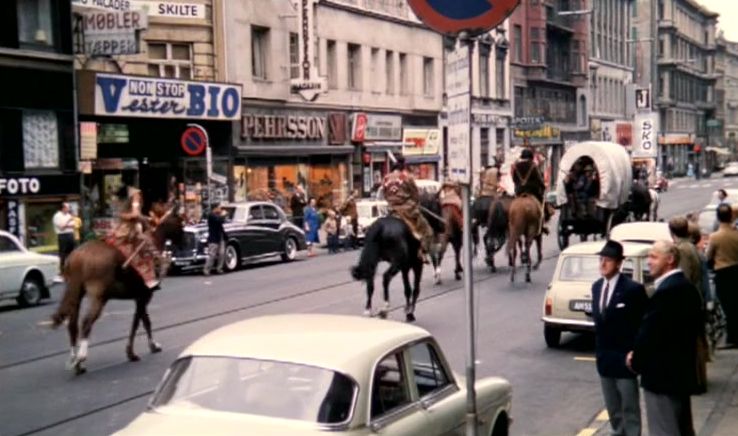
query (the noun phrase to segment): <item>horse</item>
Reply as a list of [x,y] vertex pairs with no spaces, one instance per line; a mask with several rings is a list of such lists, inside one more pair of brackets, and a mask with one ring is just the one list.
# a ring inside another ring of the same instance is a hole
[[[92,327],[101,314],[108,300],[113,299],[134,300],[136,307],[128,340],[125,351],[129,361],[138,361],[139,357],[134,352],[134,339],[140,322],[143,323],[148,338],[149,348],[152,353],[160,352],[163,347],[153,339],[150,318],[147,311],[147,307],[153,295],[153,290],[146,286],[142,277],[132,268],[126,266],[126,257],[116,248],[103,240],[93,240],[83,244],[71,253],[65,263],[63,273],[66,284],[66,288],[58,308],[52,316],[52,325],[55,329],[66,320],[71,348],[67,367],[79,375],[86,371],[84,364],[88,356],[89,337]],[[157,250],[162,251],[167,240],[171,240],[174,244],[180,244],[183,234],[184,219],[176,213],[163,216],[158,226],[151,233],[151,238]],[[81,324],[81,336],[78,337],[80,308],[84,296],[91,302]]]
[[461,250],[463,242],[463,226],[464,224],[462,211],[455,205],[448,204],[440,206],[442,219],[444,224],[443,229],[439,236],[440,242],[438,251],[435,257],[438,261],[434,274],[436,284],[441,284],[441,279],[440,264],[443,259],[449,243],[452,245],[455,256],[455,263],[454,276],[457,281],[462,279],[463,268],[461,264]]
[[487,203],[487,210],[483,213],[478,210],[476,219],[480,220],[479,222],[484,224],[485,230],[483,239],[486,255],[485,261],[492,273],[497,271],[494,259],[495,254],[502,248],[508,236],[508,217],[510,205],[514,198],[505,194],[500,194],[496,199],[491,197],[486,197],[490,201],[484,201],[485,197],[479,199],[475,204],[480,201],[480,205]]
[[649,191],[648,187],[639,182],[635,182],[632,186],[631,191],[629,209],[632,214],[635,221],[648,221],[651,212],[652,202],[652,197]]
[[537,262],[533,268],[537,269],[540,265],[542,261],[542,234],[540,230],[541,216],[541,212],[540,204],[535,197],[526,194],[522,194],[514,199],[510,205],[507,249],[511,271],[510,281],[515,282],[516,266],[516,261],[518,245],[521,244],[521,263],[525,265],[526,269],[525,281],[530,283],[531,261],[530,248],[534,239],[537,243],[538,251],[538,258]]
[[[390,215],[378,219],[367,229],[363,248],[361,252],[358,265],[351,267],[351,274],[354,279],[365,281],[367,298],[364,312],[364,316],[372,316],[372,298],[374,290],[374,278],[379,261],[387,261],[391,266],[383,273],[383,288],[384,306],[378,313],[379,318],[386,318],[389,310],[389,285],[392,279],[398,272],[402,273],[403,284],[406,301],[405,308],[406,322],[412,322],[416,320],[414,313],[420,290],[420,283],[422,276],[423,262],[418,255],[420,243],[413,234],[409,226],[400,218]],[[411,270],[415,279],[411,288],[409,277]]]
[[434,278],[436,285],[441,283],[440,277],[441,271],[440,266],[445,250],[445,246],[442,254],[440,247],[447,228],[447,224],[446,220],[443,216],[443,211],[437,194],[426,192],[420,194],[420,200],[421,212],[428,222],[433,232],[434,238],[434,243],[429,255],[434,272]]

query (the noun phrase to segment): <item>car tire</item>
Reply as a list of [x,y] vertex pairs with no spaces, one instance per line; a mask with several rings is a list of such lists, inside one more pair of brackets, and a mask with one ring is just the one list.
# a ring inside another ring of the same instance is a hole
[[503,412],[498,417],[494,425],[490,436],[509,436],[509,421],[505,413]]
[[281,255],[282,260],[285,262],[290,262],[296,259],[298,249],[298,245],[296,239],[292,237],[287,237],[284,243],[283,252]]
[[237,247],[233,244],[229,244],[226,246],[225,253],[224,268],[226,272],[232,272],[238,270],[241,266],[241,262],[240,253]]
[[23,307],[35,306],[39,304],[43,296],[42,286],[37,278],[31,277],[26,277],[22,283],[20,293],[17,299],[18,304]]
[[562,331],[559,329],[545,324],[544,329],[544,337],[546,344],[550,348],[558,348],[560,344],[561,335]]

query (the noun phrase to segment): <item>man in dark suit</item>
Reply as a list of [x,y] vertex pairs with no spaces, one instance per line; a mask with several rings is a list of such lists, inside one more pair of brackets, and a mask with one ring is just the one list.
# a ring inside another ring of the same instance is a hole
[[592,314],[595,324],[597,370],[600,376],[602,389],[613,435],[636,436],[641,435],[641,418],[637,375],[626,367],[626,356],[633,348],[636,336],[648,302],[648,297],[643,285],[619,273],[624,259],[622,245],[615,241],[608,241],[600,252],[600,271],[602,278],[597,280],[592,287]]
[[699,292],[687,279],[678,267],[680,260],[679,250],[672,241],[657,241],[649,253],[648,263],[652,274],[655,278],[655,293],[651,298],[632,352],[626,358],[627,366],[641,375],[641,382],[644,392],[649,431],[651,436],[690,436],[694,434],[691,406],[691,396],[699,392],[699,381],[697,369],[697,342],[704,329],[704,323]]

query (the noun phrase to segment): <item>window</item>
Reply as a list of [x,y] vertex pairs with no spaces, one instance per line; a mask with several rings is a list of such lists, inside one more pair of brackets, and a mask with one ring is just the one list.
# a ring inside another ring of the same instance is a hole
[[333,40],[327,40],[327,67],[328,85],[330,89],[338,89],[337,72],[336,42]]
[[289,37],[289,47],[290,69],[290,79],[296,79],[300,77],[300,69],[299,46],[299,39],[297,33],[290,32]]
[[434,58],[424,57],[423,60],[423,92],[425,96],[433,96],[434,92]]
[[59,168],[59,133],[56,113],[51,111],[38,111],[28,110],[23,112],[22,121],[24,164],[26,169],[33,168]]
[[255,207],[251,207],[249,210],[248,220],[250,221],[255,220],[260,220],[264,219],[264,215],[262,210],[260,207],[256,206]]
[[402,357],[400,353],[395,353],[384,358],[377,366],[375,370],[373,381],[371,397],[371,418],[375,419],[401,407],[411,403],[407,380]]
[[408,88],[408,72],[407,55],[404,53],[400,53],[399,56],[400,80],[400,94],[404,95],[408,94],[409,89]]
[[569,256],[564,259],[559,276],[559,281],[579,281],[592,282],[600,277],[599,268],[599,256]]
[[348,56],[348,88],[352,90],[357,90],[361,89],[361,46],[356,44],[348,44],[347,54]]
[[387,51],[385,55],[385,90],[387,94],[394,94],[395,90],[394,81],[394,51]]
[[0,236],[0,253],[4,253],[21,251],[17,245],[9,238],[8,237]]
[[490,81],[489,60],[489,56],[490,46],[480,46],[479,63],[479,92],[480,96],[485,97],[490,97]]
[[450,385],[450,381],[447,375],[434,347],[427,343],[419,343],[410,348],[410,357],[415,383],[417,387],[418,393],[421,398],[438,391]]
[[507,51],[503,49],[497,49],[496,58],[496,63],[495,74],[496,78],[495,82],[496,86],[496,99],[507,99],[506,90],[507,89],[506,82],[506,63]]
[[522,53],[522,27],[519,25],[515,25],[513,33],[513,40],[515,55],[515,62],[522,62],[523,57]]
[[490,152],[490,128],[480,128],[480,163],[482,167],[486,167],[488,165]]
[[541,62],[541,58],[540,45],[539,41],[540,39],[540,32],[539,28],[531,28],[530,31],[531,57],[530,62],[536,64]]
[[502,156],[504,152],[505,148],[505,129],[503,128],[497,128],[496,131],[496,155],[498,156]]
[[159,42],[148,42],[148,56],[149,54],[148,67],[149,75],[160,77],[192,79],[192,61],[191,46],[188,44],[179,44]]
[[371,87],[372,91],[379,92],[381,91],[380,86],[380,81],[376,79],[378,77],[379,63],[379,48],[371,48],[371,55],[370,76],[372,79],[372,85]]
[[25,48],[54,47],[54,17],[52,13],[52,0],[17,0],[18,40],[21,48]]
[[268,72],[267,55],[269,52],[269,29],[262,27],[252,26],[251,38],[252,58],[252,76],[255,78],[265,80],[268,78]]

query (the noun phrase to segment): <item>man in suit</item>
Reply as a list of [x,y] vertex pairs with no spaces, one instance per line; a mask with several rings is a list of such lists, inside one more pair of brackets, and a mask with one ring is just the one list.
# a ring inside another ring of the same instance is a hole
[[624,257],[622,244],[612,240],[607,242],[600,252],[600,271],[602,278],[597,280],[592,287],[593,316],[595,324],[597,370],[600,376],[602,390],[609,417],[612,435],[625,436],[639,436],[641,432],[641,418],[637,375],[626,367],[626,356],[633,348],[636,336],[648,302],[648,297],[644,286],[621,274],[620,271]]
[[649,253],[648,264],[655,281],[655,291],[649,302],[647,310],[636,338],[634,349],[626,356],[626,365],[641,375],[641,382],[644,392],[649,431],[651,436],[693,436],[694,432],[691,407],[691,396],[699,392],[699,378],[697,368],[697,343],[704,330],[704,323],[699,292],[687,279],[678,267],[680,263],[680,253],[673,241],[656,241]]

